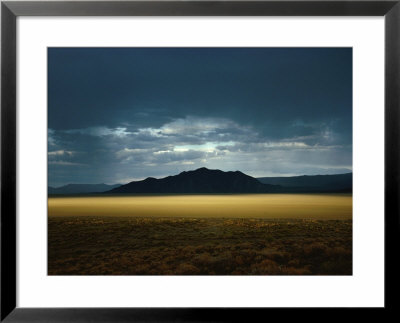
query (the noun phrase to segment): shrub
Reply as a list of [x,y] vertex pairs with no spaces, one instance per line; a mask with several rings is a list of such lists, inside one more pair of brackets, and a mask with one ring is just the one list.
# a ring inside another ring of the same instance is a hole
[[199,269],[195,266],[191,264],[185,263],[183,263],[179,265],[175,272],[175,274],[180,275],[197,275],[200,273]]

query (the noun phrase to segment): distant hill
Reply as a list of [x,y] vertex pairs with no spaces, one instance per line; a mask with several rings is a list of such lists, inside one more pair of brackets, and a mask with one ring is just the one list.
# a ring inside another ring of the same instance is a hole
[[352,173],[345,173],[347,174],[327,175],[308,175],[289,177],[267,177],[257,178],[261,183],[273,185],[277,185],[281,186],[283,191],[288,192],[352,192]]
[[176,193],[185,194],[207,194],[230,193],[313,193],[336,192],[352,192],[352,173],[333,175],[308,175],[289,177],[270,177],[254,178],[239,171],[230,171],[226,172],[219,170],[211,170],[203,167],[196,170],[179,173],[180,174],[159,179],[149,177],[144,180],[131,182],[125,185],[117,184],[113,185],[101,184],[70,184],[56,188],[48,186],[48,195],[103,193],[131,193],[136,194],[147,193],[172,194]]
[[219,170],[212,170],[205,168],[198,168],[200,169],[180,173],[180,174],[159,179],[149,177],[144,180],[131,182],[111,190],[107,193],[184,193],[190,194],[197,193],[261,193],[274,192],[277,188],[275,185],[263,184],[256,179],[239,171],[232,171],[226,172]]
[[48,194],[75,194],[92,193],[96,193],[108,191],[111,189],[121,186],[121,184],[110,185],[104,184],[69,184],[64,186],[58,187],[57,188],[49,186],[48,189]]

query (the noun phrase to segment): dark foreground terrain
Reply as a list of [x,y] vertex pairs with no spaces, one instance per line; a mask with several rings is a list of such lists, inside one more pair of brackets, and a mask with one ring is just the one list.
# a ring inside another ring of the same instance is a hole
[[48,222],[48,275],[55,275],[352,275],[352,220],[288,220],[224,218],[199,218],[116,217],[87,217],[83,216],[55,217],[50,216]]

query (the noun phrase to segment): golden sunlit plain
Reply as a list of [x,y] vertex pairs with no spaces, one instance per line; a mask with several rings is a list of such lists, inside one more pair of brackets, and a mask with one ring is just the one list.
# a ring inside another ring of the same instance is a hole
[[279,218],[312,219],[352,219],[352,196],[347,194],[244,194],[242,195],[196,195],[164,196],[140,196],[68,197],[52,197],[48,199],[49,216],[109,216],[118,217],[122,216],[143,217],[195,217],[202,218],[213,217],[236,218]]

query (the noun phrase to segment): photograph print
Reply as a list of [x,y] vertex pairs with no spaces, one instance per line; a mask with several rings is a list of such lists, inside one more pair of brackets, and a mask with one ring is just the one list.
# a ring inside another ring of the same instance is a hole
[[352,48],[240,48],[197,47],[193,48],[73,48],[49,47],[48,55],[48,275],[353,275],[352,224]]

